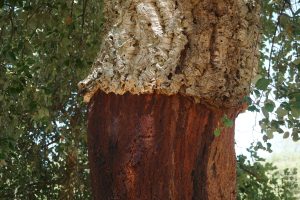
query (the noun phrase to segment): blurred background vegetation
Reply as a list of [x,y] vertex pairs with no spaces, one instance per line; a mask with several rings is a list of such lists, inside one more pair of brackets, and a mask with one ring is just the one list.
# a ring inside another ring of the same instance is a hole
[[[102,14],[102,1],[92,0],[0,0],[0,135],[0,199],[8,200],[15,199],[91,199],[90,193],[89,170],[87,158],[86,117],[87,109],[81,98],[77,93],[77,83],[86,76],[101,45],[101,28],[105,20]],[[260,72],[253,84],[252,95],[244,99],[249,103],[249,110],[263,113],[265,118],[260,121],[264,143],[254,144],[248,148],[251,157],[238,156],[238,199],[298,199],[297,172],[289,164],[284,166],[274,158],[272,162],[278,165],[278,169],[273,165],[257,155],[257,150],[262,150],[270,151],[269,141],[275,133],[282,134],[284,138],[291,138],[298,141],[300,107],[299,76],[300,64],[299,51],[300,29],[300,11],[297,7],[299,1],[290,2],[286,0],[266,1],[261,1],[262,11],[262,54]],[[300,161],[293,158],[295,163]]]

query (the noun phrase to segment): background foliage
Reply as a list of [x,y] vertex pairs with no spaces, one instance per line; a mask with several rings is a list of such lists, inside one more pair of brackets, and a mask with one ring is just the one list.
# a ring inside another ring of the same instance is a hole
[[265,134],[264,141],[272,139],[275,133],[282,134],[283,139],[291,137],[294,141],[298,141],[300,132],[300,55],[300,0],[261,0],[261,7],[262,38],[261,47],[261,55],[259,73],[254,81],[251,98],[247,98],[249,105],[249,111],[263,112],[264,118],[260,122],[262,130]]
[[[87,164],[86,130],[86,107],[77,93],[77,84],[87,73],[100,47],[102,19],[102,1],[92,0],[0,0],[0,147],[0,199],[90,199],[89,171]],[[264,138],[266,142],[271,139],[274,132],[282,133],[284,138],[291,135],[294,140],[298,140],[300,107],[299,74],[300,67],[299,48],[300,30],[299,21],[300,11],[297,7],[299,1],[276,0],[272,1],[262,1],[262,9],[263,35],[261,68],[254,84],[252,97],[245,98],[250,105],[249,110],[263,112],[265,117],[260,123],[265,134]],[[295,180],[285,177],[294,177],[295,173],[292,169],[280,173],[270,163],[260,163],[261,159],[255,154],[255,150],[250,148],[254,160],[250,162],[243,156],[238,157],[239,199],[293,199],[293,194],[297,187]],[[265,149],[270,150],[270,144],[266,143],[266,148],[262,143],[256,149]]]
[[250,154],[250,159],[243,155],[237,155],[237,172],[238,194],[237,199],[240,200],[298,200],[300,197],[299,189],[299,185],[297,179],[297,172],[296,168],[291,169],[287,168],[280,170],[275,166],[271,163],[262,158],[258,155],[257,151],[260,145],[256,145],[252,144],[247,150]]
[[0,108],[0,160],[2,166],[0,170],[0,199],[87,199],[90,193],[88,175],[85,121],[86,108],[77,94],[77,84],[84,76],[92,64],[100,45],[100,34],[102,22],[101,13],[101,1],[91,0],[66,1],[56,0],[9,0],[1,1],[0,18]]

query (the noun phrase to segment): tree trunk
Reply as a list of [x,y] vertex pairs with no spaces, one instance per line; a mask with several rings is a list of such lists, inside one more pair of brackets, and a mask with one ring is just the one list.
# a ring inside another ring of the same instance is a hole
[[126,94],[121,96],[99,92],[91,100],[89,108],[88,126],[89,158],[94,199],[135,199],[139,200],[162,199],[182,200],[199,199],[226,200],[235,199],[236,187],[236,175],[234,145],[234,127],[224,129],[219,137],[215,137],[213,133],[215,129],[221,126],[220,122],[225,113],[231,118],[235,117],[235,111],[222,112],[218,110],[211,109],[205,105],[194,103],[192,99],[178,95],[168,96],[156,94],[152,95],[136,95]]
[[[235,199],[235,163],[233,127],[225,129],[222,120],[225,115],[234,120],[243,102],[243,98],[248,95],[251,81],[258,63],[259,21],[259,6],[251,0],[123,0],[104,1],[104,16],[108,19],[104,29],[103,45],[88,77],[79,83],[79,89],[84,95],[84,100],[89,103],[88,133],[89,137],[89,160],[91,168],[93,194],[95,199],[212,199]],[[221,127],[222,131],[221,136],[215,137],[213,132]]]

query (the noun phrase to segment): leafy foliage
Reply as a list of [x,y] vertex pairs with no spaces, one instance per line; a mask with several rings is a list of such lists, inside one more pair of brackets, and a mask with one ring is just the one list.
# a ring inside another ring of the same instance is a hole
[[262,138],[266,141],[273,138],[274,133],[283,134],[283,138],[288,138],[290,135],[294,141],[299,140],[300,126],[300,64],[300,1],[296,0],[266,0],[261,2],[262,39],[261,48],[261,56],[259,73],[256,78],[253,85],[252,96],[248,100],[249,106],[248,110],[263,113],[264,117],[260,122],[262,130],[266,135]]
[[272,163],[265,162],[265,160],[258,156],[254,146],[252,146],[247,150],[251,154],[252,162],[243,155],[239,155],[237,158],[237,171],[238,193],[238,199],[240,200],[244,199],[267,200],[271,199],[274,200],[297,200],[300,194],[299,191],[300,188],[297,182],[297,173],[296,169],[285,169],[282,171],[278,170]]
[[69,1],[51,0],[7,0],[1,1],[0,18],[0,86],[1,90],[0,97],[0,163],[2,167],[0,171],[0,188],[0,199],[86,199],[89,195],[88,175],[85,121],[86,108],[81,99],[77,95],[77,82],[82,79],[93,62],[100,45],[100,34],[102,23],[101,13],[102,5],[101,1],[87,0]]

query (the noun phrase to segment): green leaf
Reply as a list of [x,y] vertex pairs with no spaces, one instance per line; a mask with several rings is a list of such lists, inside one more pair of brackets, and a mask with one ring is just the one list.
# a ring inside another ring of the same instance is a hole
[[281,107],[278,107],[276,111],[276,113],[279,117],[283,117],[287,115],[288,113],[288,111]]
[[270,153],[272,153],[272,148],[271,150],[272,144],[271,143],[267,143],[267,151]]
[[264,106],[266,111],[268,112],[272,112],[273,111],[275,107],[275,103],[271,100],[267,100],[266,102],[265,100],[265,105]]
[[298,58],[293,61],[293,62],[295,65],[299,65],[300,63],[300,58]]
[[280,134],[284,133],[283,129],[279,128],[277,128],[277,132]]
[[289,137],[290,133],[289,132],[285,132],[283,135],[283,139],[285,139]]
[[273,130],[272,129],[268,129],[266,132],[266,134],[268,138],[268,139],[272,139],[274,137]]
[[229,128],[233,126],[233,120],[229,119],[226,114],[225,116],[224,114],[223,120],[222,118],[223,123],[225,126],[225,127]]
[[263,141],[266,142],[269,140],[269,139],[267,135],[263,135]]
[[293,130],[292,137],[293,141],[295,141],[295,142],[299,140],[300,139],[299,136],[298,132],[294,132]]
[[291,115],[292,113],[293,117],[298,118],[300,117],[300,109],[299,108],[295,106],[291,106]]
[[270,79],[262,78],[258,80],[255,86],[256,86],[257,89],[264,90],[265,91],[268,87],[269,85],[272,81]]
[[248,107],[248,111],[254,112],[255,111],[259,111],[256,107],[255,105],[252,105]]
[[221,132],[220,128],[216,128],[214,131],[214,136],[218,137],[219,135],[220,137]]
[[263,108],[262,106],[261,110],[262,112],[266,119],[267,118],[268,120],[269,116],[269,113],[264,106]]
[[252,79],[252,83],[255,84],[259,81],[257,80],[260,80],[262,77],[262,75],[258,74]]
[[280,125],[278,121],[274,120],[272,120],[271,123],[271,127],[275,128],[273,129],[278,129]]
[[281,26],[286,27],[290,22],[290,18],[286,13],[285,15],[284,13],[280,15],[279,18],[279,22]]
[[265,131],[268,127],[266,122],[261,120],[259,123],[263,131],[264,130]]
[[251,97],[247,96],[246,95],[243,99],[243,101],[247,103],[249,105],[251,105],[253,101],[252,101]]

